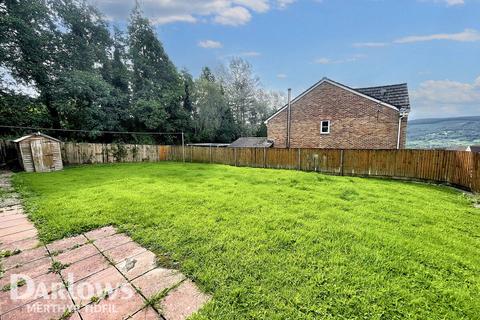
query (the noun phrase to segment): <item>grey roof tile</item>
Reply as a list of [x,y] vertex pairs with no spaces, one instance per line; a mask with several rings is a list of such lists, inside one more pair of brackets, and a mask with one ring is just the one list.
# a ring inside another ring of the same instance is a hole
[[358,92],[394,106],[400,109],[409,110],[410,106],[408,88],[407,83],[402,83],[404,84],[399,84],[382,86],[362,88],[358,88],[354,89]]

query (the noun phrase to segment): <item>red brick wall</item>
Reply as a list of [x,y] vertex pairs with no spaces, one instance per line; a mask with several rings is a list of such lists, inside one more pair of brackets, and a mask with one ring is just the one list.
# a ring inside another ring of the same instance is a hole
[[[324,82],[291,105],[291,130],[290,147],[295,148],[299,147],[308,148],[331,148],[354,149],[395,149],[397,145],[399,111],[384,106],[334,85]],[[286,108],[267,123],[268,133],[268,138],[274,141],[274,147],[286,148],[287,116]],[[322,120],[330,120],[330,134],[320,134],[320,124]],[[401,147],[405,147],[407,119],[402,120]]]

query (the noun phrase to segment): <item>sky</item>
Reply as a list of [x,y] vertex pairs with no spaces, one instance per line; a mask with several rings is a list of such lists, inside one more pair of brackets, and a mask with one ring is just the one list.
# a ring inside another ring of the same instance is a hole
[[[217,67],[234,56],[243,57],[250,62],[266,88],[285,92],[291,87],[295,96],[322,78],[327,77],[352,87],[364,87],[408,82],[412,110],[410,118],[449,117],[480,115],[480,0],[195,0],[141,0],[140,4],[153,25],[168,54],[178,68],[186,68],[196,77],[203,66]],[[134,0],[90,0],[113,24],[124,25],[134,4]]]

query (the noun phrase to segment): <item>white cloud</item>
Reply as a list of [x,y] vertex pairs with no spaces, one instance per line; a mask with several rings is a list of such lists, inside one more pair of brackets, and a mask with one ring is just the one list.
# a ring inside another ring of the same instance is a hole
[[[230,25],[235,26],[242,25],[250,21],[253,13],[263,13],[267,12],[273,8],[282,9],[295,1],[293,0],[197,0],[193,1],[189,0],[143,0],[140,2],[145,15],[155,24],[165,24],[177,22],[195,23],[200,22],[211,22],[226,25]],[[130,12],[135,2],[131,0],[86,0],[96,6],[106,15],[109,20],[116,21],[125,21],[128,17]]]
[[239,52],[230,54],[226,54],[220,57],[223,59],[229,59],[233,57],[257,57],[261,56],[261,53],[256,51],[242,51],[244,52]]
[[152,18],[150,19],[151,23],[156,25],[159,24],[166,24],[170,23],[179,22],[196,23],[198,20],[194,17],[190,15],[173,15],[169,16],[163,16]]
[[353,44],[352,47],[363,48],[367,47],[374,48],[385,47],[391,44],[405,44],[421,42],[436,41],[441,40],[445,41],[468,42],[473,42],[480,41],[480,32],[474,29],[465,29],[464,31],[456,33],[442,33],[427,35],[415,35],[403,37],[392,41],[393,42],[358,42]]
[[288,7],[288,6],[292,4],[297,0],[277,0],[277,5],[280,9],[284,9]]
[[427,2],[427,1],[431,2],[442,3],[446,4],[448,6],[452,6],[463,5],[465,4],[465,0],[422,0],[423,2]]
[[477,30],[471,29],[466,29],[462,32],[458,33],[453,33],[447,34],[449,33],[426,35],[422,35],[418,36],[418,35],[409,36],[394,40],[394,43],[400,43],[398,44],[421,42],[437,40],[446,40],[462,42],[471,42],[480,41],[480,34]]
[[358,61],[358,60],[366,58],[368,56],[361,54],[358,54],[342,59],[333,59],[325,57],[318,58],[314,60],[314,63],[319,64],[325,65],[332,64],[340,64]]
[[225,9],[220,12],[215,16],[214,21],[219,24],[236,26],[246,24],[251,18],[251,14],[248,10],[243,7],[237,6],[238,7],[233,7]]
[[443,0],[443,2],[444,2],[449,6],[461,5],[465,4],[464,0]]
[[278,73],[276,77],[279,79],[286,79],[287,77],[287,75],[282,73]]
[[315,63],[320,64],[330,64],[334,62],[332,60],[328,58],[322,57],[323,58],[319,58],[314,61]]
[[269,10],[270,9],[270,5],[268,1],[269,0],[236,0],[235,3],[242,6],[249,8],[257,12],[265,12]]
[[223,47],[222,43],[218,42],[219,41],[209,40],[203,40],[198,42],[198,46],[204,48],[221,48]]
[[480,76],[471,83],[465,83],[457,81],[447,80],[429,80],[421,83],[417,89],[412,91],[411,95],[412,103],[412,111],[416,117],[444,117],[451,116],[472,115],[479,114],[480,106]]
[[372,47],[370,48],[377,47],[384,47],[388,45],[388,43],[382,42],[358,42],[360,43],[355,43],[354,42],[353,47],[363,48],[361,47]]

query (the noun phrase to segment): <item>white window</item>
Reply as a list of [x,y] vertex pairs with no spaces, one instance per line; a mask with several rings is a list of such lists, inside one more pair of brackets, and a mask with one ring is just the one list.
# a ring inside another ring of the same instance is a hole
[[322,120],[320,126],[320,133],[323,134],[329,134],[330,132],[330,120]]

